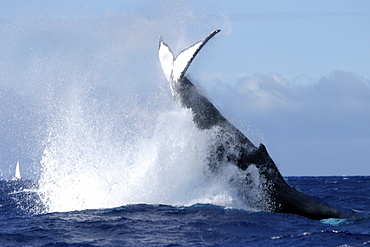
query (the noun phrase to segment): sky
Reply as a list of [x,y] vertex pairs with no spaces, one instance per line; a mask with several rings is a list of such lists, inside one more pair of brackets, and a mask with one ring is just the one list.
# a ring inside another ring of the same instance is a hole
[[[121,101],[134,96],[138,102],[148,99],[157,100],[152,94],[161,94],[165,87],[144,84],[154,75],[158,81],[162,79],[157,54],[158,37],[163,36],[176,53],[203,38],[216,28],[223,31],[203,49],[188,71],[190,77],[208,96],[221,112],[255,142],[263,142],[283,175],[370,175],[370,89],[370,72],[369,68],[370,48],[370,3],[366,1],[315,1],[299,2],[290,0],[282,1],[142,1],[112,1],[9,1],[1,3],[0,14],[0,104],[0,135],[3,140],[0,146],[0,166],[3,177],[9,177],[12,171],[10,164],[15,164],[17,159],[29,164],[28,173],[40,173],[38,165],[47,137],[45,120],[53,116],[54,105],[66,98],[63,93],[69,86],[85,80],[94,81],[95,85],[107,85],[123,95]],[[169,91],[159,105],[162,109],[170,100]],[[136,82],[134,87],[128,83]]]
[[227,10],[232,24],[234,45],[241,48],[241,54],[247,54],[244,64],[248,65],[249,70],[262,73],[277,72],[287,76],[308,75],[312,77],[319,77],[332,71],[339,70],[358,72],[365,76],[369,76],[368,68],[366,64],[370,51],[367,45],[370,36],[366,32],[366,24],[369,20],[369,13],[365,13],[369,6],[367,2],[361,1],[355,3],[347,1],[326,1],[325,3],[318,1],[297,4],[292,1],[271,1],[267,3],[261,0],[260,5],[246,0],[243,7],[236,4],[230,4]]

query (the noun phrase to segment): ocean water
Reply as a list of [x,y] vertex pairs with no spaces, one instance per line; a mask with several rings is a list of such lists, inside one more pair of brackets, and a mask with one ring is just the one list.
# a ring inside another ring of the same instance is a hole
[[363,246],[370,245],[370,217],[366,215],[370,210],[369,200],[370,196],[369,188],[370,182],[370,177],[340,177],[286,177],[288,183],[303,191],[317,196],[332,204],[354,209],[362,212],[360,217],[348,219],[329,219],[318,221],[308,219],[300,216],[287,214],[276,214],[259,211],[233,208],[211,204],[197,204],[185,206],[158,204],[129,204],[116,207],[97,209],[90,209],[60,212],[46,212],[41,202],[37,182],[27,181],[0,181],[0,246],[7,246]]

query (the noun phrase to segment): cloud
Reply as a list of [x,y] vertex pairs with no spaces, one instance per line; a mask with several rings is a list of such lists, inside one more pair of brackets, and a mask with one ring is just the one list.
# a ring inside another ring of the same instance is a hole
[[369,81],[354,74],[342,71],[335,71],[329,75],[321,77],[317,82],[307,85],[296,84],[294,79],[289,79],[277,74],[261,75],[245,76],[239,79],[237,83],[233,88],[229,88],[229,93],[236,93],[230,98],[235,99],[234,106],[243,106],[244,111],[253,112],[260,115],[269,114],[276,112],[281,112],[295,114],[318,114],[323,113],[328,114],[361,114],[370,110],[370,90]]
[[370,87],[367,81],[352,73],[348,73],[341,71],[336,71],[329,76],[323,77],[319,80],[318,84],[314,85],[311,90],[318,93],[318,98],[329,107],[331,106],[336,110],[342,110],[347,112],[362,113],[366,111],[369,112],[370,108]]
[[252,107],[256,110],[260,112],[275,110],[275,107],[279,107],[282,109],[291,109],[296,108],[295,104],[291,104],[296,102],[296,92],[289,86],[288,81],[284,78],[280,76],[275,74],[269,75],[261,75],[249,77],[244,77],[239,80],[236,87],[236,91],[239,95],[239,98],[244,99],[246,106]]

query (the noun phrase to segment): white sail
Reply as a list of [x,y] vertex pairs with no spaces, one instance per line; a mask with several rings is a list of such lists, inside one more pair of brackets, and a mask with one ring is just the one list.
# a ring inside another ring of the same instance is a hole
[[14,179],[18,180],[21,179],[20,168],[19,162],[17,162],[16,166]]

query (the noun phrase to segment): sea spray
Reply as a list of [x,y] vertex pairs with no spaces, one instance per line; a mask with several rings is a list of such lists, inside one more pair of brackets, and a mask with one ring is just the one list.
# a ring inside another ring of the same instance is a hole
[[[157,118],[153,118],[154,122],[142,127],[140,116],[144,116],[145,109],[141,109],[142,113],[127,112],[124,114],[135,116],[134,119],[122,118],[121,121],[132,127],[138,122],[136,128],[122,130],[113,134],[115,124],[112,119],[100,118],[94,114],[98,111],[91,98],[80,88],[71,91],[68,99],[50,124],[50,132],[42,161],[44,170],[40,182],[40,188],[43,202],[49,211],[66,211],[90,208],[104,208],[137,203],[187,205],[200,202],[232,205],[232,195],[228,195],[227,180],[216,181],[211,176],[207,162],[209,151],[210,131],[199,131],[192,121],[192,114],[190,110],[178,108],[174,110],[160,113]],[[151,128],[152,134],[147,136],[147,128]]]
[[[217,133],[215,129],[200,131],[193,122],[191,110],[177,107],[173,109],[159,112],[154,116],[146,109],[127,106],[124,111],[112,111],[107,114],[106,105],[98,101],[89,87],[79,86],[68,92],[68,96],[50,122],[48,138],[42,160],[43,172],[40,181],[40,192],[42,201],[48,212],[117,207],[122,205],[142,203],[151,204],[190,205],[198,203],[210,203],[229,207],[250,208],[252,200],[246,201],[245,194],[240,193],[240,181],[244,181],[247,174],[233,165],[225,163],[223,168],[216,173],[209,168],[209,157]],[[258,184],[253,188],[259,188]]]
[[221,168],[216,172],[209,168],[209,160],[216,142],[221,141],[216,138],[218,130],[214,129],[200,131],[193,123],[191,110],[180,108],[172,101],[167,83],[164,78],[155,74],[149,83],[160,93],[153,94],[145,100],[142,94],[146,89],[142,87],[145,83],[139,84],[134,80],[122,78],[122,91],[100,84],[94,73],[85,75],[82,70],[77,73],[72,72],[56,83],[60,88],[53,89],[49,100],[55,99],[49,109],[48,134],[44,144],[44,152],[41,160],[42,170],[40,181],[40,196],[47,212],[66,211],[101,208],[108,208],[137,203],[155,204],[188,205],[199,203],[208,203],[235,208],[260,209],[255,202],[256,195],[264,194],[260,182],[245,184],[245,177],[249,176],[251,181],[260,181],[259,174],[239,170],[236,166],[225,161],[219,164]]

